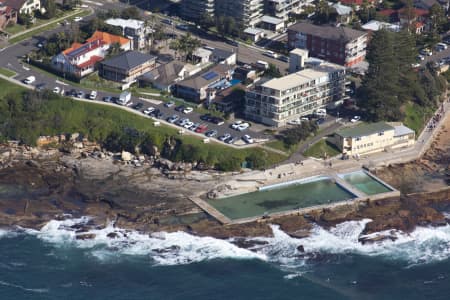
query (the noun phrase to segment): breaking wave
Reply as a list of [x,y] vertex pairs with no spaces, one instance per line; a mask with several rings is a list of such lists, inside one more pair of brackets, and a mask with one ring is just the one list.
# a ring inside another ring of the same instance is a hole
[[[250,249],[241,248],[235,245],[236,239],[223,240],[210,237],[202,237],[194,236],[184,232],[146,234],[117,228],[111,225],[105,228],[93,229],[82,233],[78,232],[80,226],[89,222],[90,218],[84,218],[50,221],[40,230],[22,230],[58,247],[76,247],[87,249],[87,253],[99,259],[103,260],[120,255],[134,255],[147,256],[155,265],[172,265],[185,264],[218,258],[255,259],[272,262],[283,267],[292,268],[305,266],[309,260],[322,256],[353,254],[383,257],[388,260],[396,260],[403,261],[409,266],[443,260],[450,257],[450,225],[439,227],[419,227],[410,234],[392,230],[369,235],[363,237],[378,241],[362,244],[359,240],[366,224],[372,220],[366,219],[358,221],[346,221],[328,230],[314,225],[310,236],[300,239],[289,236],[276,225],[272,225],[273,237],[262,237],[249,239],[249,242],[256,241]],[[89,235],[87,239],[76,239],[80,235]],[[8,235],[6,231],[0,231],[0,237]],[[301,273],[286,278],[301,276]],[[378,239],[381,235],[389,238]]]
[[30,233],[47,242],[60,246],[70,246],[74,245],[78,247],[91,250],[91,254],[100,259],[107,259],[118,254],[125,255],[148,255],[157,265],[171,265],[184,264],[202,261],[207,259],[224,258],[249,259],[267,259],[264,255],[240,248],[227,241],[208,237],[198,237],[182,232],[167,233],[163,232],[148,235],[136,231],[132,231],[115,228],[111,225],[105,228],[99,229],[93,229],[81,234],[92,235],[92,238],[83,240],[77,239],[77,234],[74,226],[87,223],[90,219],[85,217],[83,218],[60,221],[53,220],[46,224],[40,231],[32,230],[26,230]]

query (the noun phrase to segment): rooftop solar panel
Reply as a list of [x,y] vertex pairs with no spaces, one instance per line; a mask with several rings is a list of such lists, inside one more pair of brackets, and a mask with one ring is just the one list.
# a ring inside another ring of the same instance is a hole
[[219,75],[215,72],[213,71],[211,71],[207,73],[201,76],[206,80],[210,80],[218,76]]

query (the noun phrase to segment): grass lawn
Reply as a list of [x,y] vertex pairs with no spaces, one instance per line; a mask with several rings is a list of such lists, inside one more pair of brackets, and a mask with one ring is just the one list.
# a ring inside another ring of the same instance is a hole
[[8,77],[12,77],[17,74],[13,71],[5,68],[0,68],[0,74],[1,74]]
[[305,156],[310,157],[323,158],[326,154],[328,157],[332,157],[337,155],[341,153],[338,148],[324,138],[307,149],[304,153]]
[[26,90],[26,89],[22,87],[9,82],[9,81],[2,79],[0,79],[0,98],[2,98],[6,95],[12,93],[16,93],[18,94]]
[[416,104],[412,103],[409,103],[404,107],[405,117],[403,121],[405,125],[406,126],[410,128],[416,132],[416,135],[420,134],[421,130],[423,129],[425,124],[425,120],[431,115],[432,111],[428,109],[429,110],[425,110],[421,107]]
[[[126,111],[116,106],[111,106],[93,102],[84,102],[64,97],[59,97],[52,94],[54,98],[48,99],[39,113],[32,113],[40,118],[31,118],[28,113],[23,112],[21,118],[27,119],[30,124],[14,119],[17,129],[14,134],[22,137],[25,135],[30,143],[40,135],[55,135],[63,133],[79,132],[88,135],[94,140],[102,141],[111,132],[125,128],[134,129],[142,133],[150,134],[153,142],[161,149],[165,139],[170,136],[175,137],[180,140],[182,148],[172,159],[177,161],[181,160],[188,161],[197,161],[203,159],[220,168],[230,170],[229,163],[234,162],[233,166],[238,166],[250,157],[260,162],[258,167],[263,167],[278,163],[286,158],[282,155],[257,147],[237,149],[216,143],[204,144],[202,138],[195,136],[187,135],[179,136],[178,129],[164,125],[155,127],[152,119]],[[9,93],[13,93],[20,97],[25,88],[0,79],[0,103],[5,101],[4,96]]]
[[[29,38],[33,36],[38,33],[53,29],[57,27],[59,22],[63,20],[59,18],[70,19],[78,16],[82,17],[90,14],[90,10],[82,10],[78,12],[71,11],[58,16],[54,18],[49,20],[41,19],[37,19],[36,23],[32,27],[28,28],[25,26],[16,24],[16,25],[7,28],[7,32],[11,34],[17,34],[23,31],[45,24],[47,24],[46,26],[40,27],[25,33],[17,36],[9,40],[9,44],[13,44]],[[70,16],[71,17],[65,18],[63,16]]]
[[288,153],[289,154],[293,153],[296,149],[297,149],[298,145],[294,145],[290,146],[286,145],[282,140],[276,139],[265,144],[265,146]]
[[58,26],[57,23],[53,23],[43,27],[37,28],[21,35],[20,35],[8,40],[10,44],[14,44],[24,40],[32,37],[38,33],[54,29],[55,28]]

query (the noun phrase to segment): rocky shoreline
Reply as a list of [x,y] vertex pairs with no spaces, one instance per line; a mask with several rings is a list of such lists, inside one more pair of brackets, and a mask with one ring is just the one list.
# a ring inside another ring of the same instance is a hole
[[[294,215],[273,219],[263,219],[251,223],[223,226],[192,203],[188,197],[199,193],[210,191],[212,187],[233,178],[233,174],[223,173],[202,169],[202,165],[175,163],[157,157],[133,156],[127,153],[114,154],[102,151],[99,146],[88,142],[73,142],[38,148],[22,146],[12,143],[0,146],[0,227],[18,226],[39,229],[51,220],[70,217],[93,216],[89,225],[77,229],[77,238],[84,239],[93,237],[87,233],[91,227],[102,227],[112,223],[117,227],[145,232],[174,231],[185,231],[196,235],[220,238],[272,236],[271,224],[278,224],[281,230],[294,237],[300,238],[308,236],[314,224],[329,228],[341,222],[352,220],[373,219],[366,226],[361,239],[362,243],[388,238],[395,239],[394,235],[379,236],[374,233],[395,230],[410,232],[418,225],[440,226],[449,223],[444,213],[450,206],[450,190],[445,182],[450,160],[450,154],[446,147],[449,138],[445,134],[436,141],[431,149],[420,161],[374,170],[382,179],[405,192],[415,192],[398,198],[350,204],[333,209],[321,209],[305,215]],[[428,190],[417,184],[423,177],[432,176],[437,179],[440,173],[440,188],[437,184]],[[237,238],[234,242],[243,247],[249,247],[252,243],[247,240]],[[407,183],[395,179],[411,177]]]

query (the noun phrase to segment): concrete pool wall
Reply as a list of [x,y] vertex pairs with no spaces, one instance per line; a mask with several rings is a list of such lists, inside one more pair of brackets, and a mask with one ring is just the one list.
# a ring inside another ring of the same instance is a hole
[[[355,172],[351,172],[339,174],[335,173],[319,175],[304,178],[260,187],[257,191],[241,193],[230,197],[214,199],[203,199],[200,195],[196,197],[190,197],[191,200],[206,212],[223,224],[238,224],[256,221],[262,218],[273,217],[278,217],[296,214],[304,214],[318,209],[331,208],[348,205],[355,205],[359,202],[377,200],[387,198],[400,196],[400,192],[396,190],[375,176],[369,173],[364,171],[364,174],[386,187],[390,191],[377,194],[368,195],[361,191],[356,187],[344,180],[343,176]],[[308,192],[302,194],[301,186],[299,191],[296,192],[298,196],[295,200],[275,197],[267,199],[260,199],[250,204],[244,202],[253,202],[253,198],[260,193],[269,193],[277,195],[288,191],[285,189],[295,189],[297,185],[308,185],[321,180],[323,182],[318,182],[317,187],[321,188],[326,197],[327,190],[333,196],[327,200],[316,191],[309,194],[310,190],[306,189]],[[263,206],[268,203],[274,206],[266,210],[260,208],[254,210],[254,206]],[[308,195],[318,196],[317,199],[305,198],[304,194]],[[334,188],[328,189],[328,188],[334,186]]]

